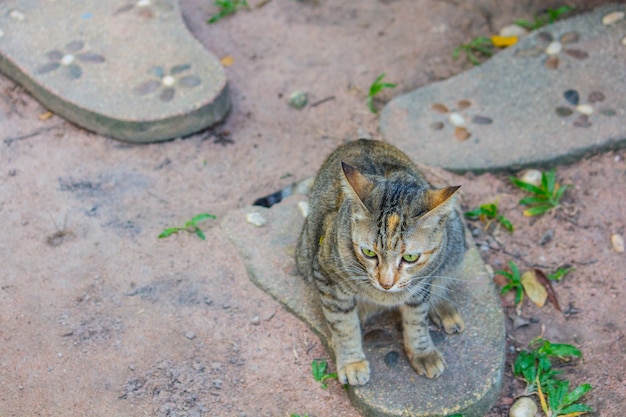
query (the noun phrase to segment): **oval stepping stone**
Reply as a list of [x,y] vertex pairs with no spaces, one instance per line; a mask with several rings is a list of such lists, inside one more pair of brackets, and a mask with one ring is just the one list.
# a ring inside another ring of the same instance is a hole
[[[613,4],[600,7],[591,12],[557,22],[524,37],[515,45],[499,52],[483,64],[447,80],[425,86],[407,94],[393,98],[381,112],[380,129],[385,139],[403,149],[417,162],[438,166],[457,172],[478,172],[520,169],[526,166],[552,165],[564,162],[570,163],[590,153],[626,146],[626,114],[619,109],[626,109],[626,85],[623,72],[626,52],[621,40],[626,38],[626,25],[622,19],[626,8],[625,4]],[[470,100],[472,105],[463,111],[463,117],[468,121],[467,130],[472,134],[463,141],[454,140],[462,136],[450,134],[452,124],[434,110],[437,103],[454,103],[460,99]],[[558,40],[564,43],[565,48],[554,47],[546,52],[547,45]],[[488,117],[493,123],[480,125],[478,116]],[[447,128],[436,129],[442,121]],[[602,109],[613,109],[608,114]]]
[[[458,276],[465,279],[454,292],[454,298],[463,315],[467,329],[461,334],[445,336],[438,332],[433,335],[433,341],[446,358],[447,368],[438,379],[429,379],[419,376],[408,363],[402,344],[402,337],[394,321],[398,317],[391,314],[369,320],[364,329],[364,351],[371,368],[371,380],[365,386],[349,387],[348,394],[355,407],[365,416],[379,417],[406,416],[443,416],[460,413],[465,416],[484,416],[498,398],[503,374],[505,350],[505,336],[504,317],[495,286],[473,242],[468,242],[470,247]],[[328,331],[314,286],[307,285],[302,277],[294,275],[295,267],[294,250],[304,219],[297,207],[298,202],[306,197],[295,195],[268,209],[257,207],[237,210],[227,213],[220,226],[236,247],[252,281],[312,328],[320,337],[330,355]],[[246,223],[246,215],[251,212],[260,213],[267,221],[262,229]]]
[[228,111],[230,104],[226,78],[221,64],[188,32],[181,16],[177,0],[86,1],[77,3],[70,0],[43,1],[35,0],[8,0],[0,3],[0,70],[25,88],[51,111],[89,130],[129,142],[154,142],[188,135],[220,121]]

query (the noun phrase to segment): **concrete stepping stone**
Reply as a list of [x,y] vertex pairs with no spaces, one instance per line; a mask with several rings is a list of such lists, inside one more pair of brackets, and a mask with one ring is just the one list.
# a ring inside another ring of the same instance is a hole
[[[466,329],[463,334],[447,336],[435,331],[432,339],[447,359],[447,367],[442,376],[434,380],[418,376],[407,361],[401,342],[402,338],[392,314],[368,323],[364,331],[364,348],[372,370],[370,382],[366,386],[348,388],[350,399],[363,416],[379,417],[404,416],[446,416],[460,412],[465,417],[483,417],[499,396],[504,365],[505,345],[504,317],[494,284],[472,243],[459,275],[466,279],[455,291],[455,298],[465,319]],[[253,282],[305,322],[318,334],[329,352],[329,335],[314,287],[309,287],[297,273],[294,257],[295,247],[304,219],[298,208],[298,203],[307,199],[301,195],[295,195],[268,209],[257,207],[248,207],[230,212],[221,223],[221,227],[237,248]]]
[[626,59],[626,5],[603,5],[589,13],[549,25],[523,38],[514,46],[502,51],[483,64],[448,80],[423,87],[394,99],[382,110],[380,122],[381,131],[387,140],[405,150],[417,162],[441,167],[458,172],[483,172],[573,162],[589,153],[626,146],[626,81],[623,76]]
[[187,30],[181,16],[177,0],[117,0],[103,1],[91,0],[78,2],[69,0],[7,0],[0,3],[0,71],[22,85],[48,109],[87,129],[129,142],[152,142],[183,136],[202,129],[222,119],[228,110],[230,103],[225,74],[219,61],[202,47]]

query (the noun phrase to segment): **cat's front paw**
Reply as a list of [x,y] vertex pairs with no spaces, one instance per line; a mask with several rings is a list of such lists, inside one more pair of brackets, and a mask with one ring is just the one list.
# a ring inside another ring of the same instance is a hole
[[412,366],[418,374],[432,379],[440,376],[443,372],[445,368],[445,361],[440,352],[436,348],[423,353],[418,354],[411,351],[407,351],[407,355]]
[[343,364],[338,367],[338,379],[341,384],[358,385],[365,385],[369,381],[370,375],[370,371],[369,362],[364,359],[359,361],[347,364]]
[[445,304],[432,308],[429,313],[429,316],[433,323],[444,330],[446,334],[462,333],[465,327],[464,321],[460,313],[457,308],[449,304]]

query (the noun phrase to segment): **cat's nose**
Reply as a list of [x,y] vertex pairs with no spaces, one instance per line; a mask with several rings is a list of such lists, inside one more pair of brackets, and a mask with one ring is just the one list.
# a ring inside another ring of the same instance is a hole
[[393,287],[393,283],[389,284],[384,283],[380,282],[379,283],[379,284],[383,289],[388,290],[392,287]]

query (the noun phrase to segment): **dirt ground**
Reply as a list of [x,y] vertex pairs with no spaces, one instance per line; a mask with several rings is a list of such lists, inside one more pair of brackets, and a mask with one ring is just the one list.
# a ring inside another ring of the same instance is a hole
[[[226,211],[241,207],[290,183],[313,175],[327,154],[338,145],[366,134],[378,139],[377,117],[365,107],[366,89],[381,72],[399,87],[382,95],[384,99],[457,74],[470,65],[450,58],[453,47],[478,35],[488,35],[517,18],[529,18],[544,8],[563,4],[551,1],[459,1],[364,0],[359,2],[274,0],[269,2],[250,1],[252,8],[209,26],[205,20],[216,11],[210,1],[181,0],[181,7],[190,30],[216,57],[233,56],[234,64],[226,69],[234,105],[225,123],[190,137],[159,144],[130,145],[89,133],[56,117],[39,119],[47,110],[7,78],[0,76],[0,216],[3,233],[0,253],[0,416],[288,416],[292,415],[357,417],[343,389],[333,382],[323,391],[309,373],[312,359],[329,357],[315,334],[249,281],[243,264],[217,224]],[[471,223],[484,260],[497,271],[513,259],[523,269],[538,267],[550,272],[564,264],[576,269],[554,286],[565,315],[548,304],[541,309],[525,301],[520,313],[530,324],[516,329],[508,319],[508,361],[536,335],[580,347],[585,359],[563,369],[574,383],[590,382],[595,389],[584,398],[598,416],[618,416],[626,402],[626,309],[623,304],[626,275],[626,254],[613,251],[611,234],[626,236],[626,153],[622,150],[595,156],[557,170],[560,182],[570,185],[562,208],[551,215],[526,219],[517,201],[524,195],[510,184],[507,174],[457,176],[436,169],[427,172],[434,182],[462,185],[464,207],[469,209],[498,198],[500,209],[517,227],[513,236],[502,230],[484,234],[477,223]],[[216,214],[218,220],[203,223],[206,242],[188,233],[157,240],[163,228],[180,224],[202,211]],[[506,416],[512,399],[524,389],[507,368],[500,402],[489,416]],[[310,105],[299,111],[287,106],[287,98],[295,89],[308,92]],[[502,297],[506,313],[516,315],[510,297]],[[604,2],[577,2],[580,11]]]

